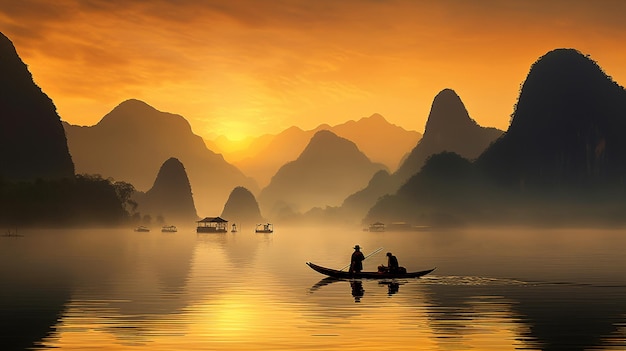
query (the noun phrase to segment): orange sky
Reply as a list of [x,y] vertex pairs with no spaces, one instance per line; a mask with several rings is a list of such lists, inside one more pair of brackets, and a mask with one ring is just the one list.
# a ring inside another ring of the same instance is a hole
[[378,113],[394,124],[422,132],[433,97],[444,88],[452,88],[459,94],[474,119],[481,125],[507,129],[520,86],[532,63],[548,51],[560,47],[573,47],[594,58],[620,85],[626,85],[626,2],[618,0],[604,1],[511,1],[330,0],[126,0],[122,1],[86,0],[0,0],[0,30],[11,39],[39,85],[54,101],[62,119],[74,124],[93,125],[124,99],[137,98],[163,111],[181,114],[189,120],[195,133],[211,138],[222,133],[232,138],[278,132],[293,125],[309,130],[322,123],[337,124]]

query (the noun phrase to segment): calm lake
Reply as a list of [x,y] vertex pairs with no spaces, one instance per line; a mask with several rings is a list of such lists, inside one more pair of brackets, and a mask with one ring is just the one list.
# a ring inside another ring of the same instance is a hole
[[[127,229],[66,230],[24,230],[21,237],[0,237],[0,349],[7,350],[322,350],[626,350],[626,230],[505,229],[370,233],[357,230],[285,228],[276,225],[274,234],[255,234],[252,227],[228,234],[196,234],[194,227],[182,228],[176,233],[140,233]],[[438,268],[423,278],[391,281],[355,280],[328,281],[304,264],[309,261],[338,270],[348,264],[353,245],[360,244],[365,254],[384,246],[382,252],[365,260],[364,270],[375,270],[379,264],[386,263],[385,252],[392,251],[409,271]]]

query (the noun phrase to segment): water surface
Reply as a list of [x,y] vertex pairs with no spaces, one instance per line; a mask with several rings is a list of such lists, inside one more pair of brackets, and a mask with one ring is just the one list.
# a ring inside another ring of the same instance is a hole
[[[35,230],[22,232],[23,238],[0,238],[0,324],[0,341],[3,350],[256,350],[594,350],[622,350],[626,349],[626,233],[621,230],[550,230],[506,229],[371,233],[355,230],[276,227],[275,234],[254,234],[251,229],[227,234],[196,234],[193,228],[184,228],[175,233],[137,233],[127,229],[71,230]],[[433,274],[417,279],[393,280],[328,280],[305,265],[306,260],[337,269],[346,266],[354,245],[358,243],[366,254],[384,246],[382,252],[365,260],[365,270],[373,270],[385,261],[384,252],[392,251],[409,271],[437,268]]]

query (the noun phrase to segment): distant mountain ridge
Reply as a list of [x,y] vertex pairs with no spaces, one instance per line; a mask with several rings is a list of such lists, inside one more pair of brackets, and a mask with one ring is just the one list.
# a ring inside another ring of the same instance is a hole
[[69,152],[65,133],[53,102],[34,82],[33,78],[26,65],[19,57],[13,44],[4,34],[0,34],[0,178],[15,181],[42,179],[74,178],[74,165]]
[[174,156],[184,164],[194,193],[195,205],[200,212],[208,214],[218,213],[232,188],[241,185],[258,190],[257,184],[234,166],[227,163],[222,156],[207,149],[201,137],[193,133],[189,124],[182,116],[159,111],[142,101],[131,99],[123,102],[102,118],[98,124],[90,127],[82,127],[64,124],[68,139],[68,145],[76,163],[77,171],[82,173],[99,174],[130,182],[140,190],[149,188],[162,163]]
[[356,121],[348,121],[330,128],[337,135],[352,141],[356,144],[363,153],[374,162],[385,164],[389,170],[394,170],[398,168],[402,159],[409,150],[422,138],[422,134],[416,131],[408,131],[401,127],[390,123],[380,114],[376,113],[368,117],[364,117]]
[[276,135],[263,135],[251,143],[250,149],[258,151],[253,156],[232,162],[246,174],[253,175],[260,185],[268,184],[271,178],[278,170],[282,166],[288,162],[295,160],[309,142],[315,133],[321,130],[328,130],[339,136],[354,142],[363,153],[374,162],[384,163],[389,169],[396,169],[402,158],[420,139],[422,135],[415,131],[409,131],[390,123],[380,114],[374,114],[369,117],[364,117],[356,121],[350,121],[334,126],[323,124],[311,130],[303,130],[297,127],[291,127]]
[[360,151],[354,143],[327,130],[322,130],[315,134],[305,149],[296,160],[288,163],[281,168],[272,179],[269,185],[261,191],[259,198],[262,209],[267,213],[284,212],[285,208],[295,212],[303,212],[315,207],[336,206],[349,194],[364,186],[374,173],[387,167],[372,162]]

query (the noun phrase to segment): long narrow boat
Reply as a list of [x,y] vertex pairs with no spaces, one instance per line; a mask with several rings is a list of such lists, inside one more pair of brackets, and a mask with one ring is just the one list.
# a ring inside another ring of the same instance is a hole
[[307,265],[314,270],[329,277],[350,279],[355,278],[380,279],[409,278],[417,278],[425,275],[430,273],[436,269],[434,268],[432,269],[414,272],[400,273],[392,273],[370,272],[351,273],[347,271],[342,271],[323,267],[310,262],[306,262]]

